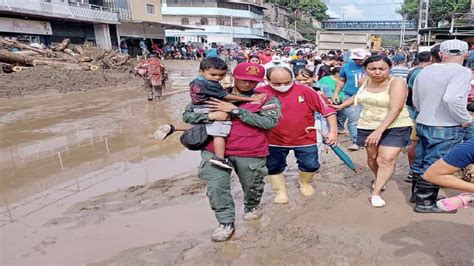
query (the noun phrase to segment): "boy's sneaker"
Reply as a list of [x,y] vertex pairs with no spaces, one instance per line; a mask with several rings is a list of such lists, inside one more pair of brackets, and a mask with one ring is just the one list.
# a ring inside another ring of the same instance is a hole
[[358,151],[360,148],[358,145],[354,143],[355,144],[350,145],[348,148],[349,151]]
[[229,240],[233,234],[235,230],[234,223],[221,223],[215,230],[212,234],[211,236],[211,240],[215,242],[221,242]]
[[213,158],[208,161],[215,165],[224,169],[228,169],[232,170],[233,168],[232,164],[227,160],[229,159],[222,159],[215,156]]
[[258,207],[256,207],[249,210],[245,210],[245,212],[243,216],[243,220],[246,221],[256,220],[262,216],[262,211],[260,206]]
[[173,125],[161,125],[153,134],[154,138],[160,141],[163,141],[175,131],[175,129]]

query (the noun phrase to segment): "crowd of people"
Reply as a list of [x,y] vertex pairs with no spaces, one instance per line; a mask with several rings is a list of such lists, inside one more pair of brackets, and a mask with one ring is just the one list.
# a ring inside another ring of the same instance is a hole
[[[306,130],[319,119],[327,123],[330,129],[323,135],[326,145],[337,145],[338,135],[348,133],[351,142],[347,149],[351,151],[366,149],[367,164],[373,175],[372,190],[368,198],[372,207],[384,207],[386,203],[382,196],[387,184],[394,174],[400,153],[406,148],[410,169],[405,181],[412,183],[410,202],[414,203],[414,211],[420,213],[452,213],[473,201],[474,185],[452,175],[474,163],[474,129],[468,104],[474,102],[474,93],[471,87],[472,71],[463,65],[468,55],[468,43],[458,40],[448,40],[432,48],[430,52],[422,52],[415,55],[411,63],[407,65],[408,55],[399,50],[388,56],[384,51],[372,53],[364,49],[355,49],[346,52],[335,50],[319,56],[315,55],[312,50],[299,47],[285,47],[281,49],[257,49],[252,53],[236,51],[237,66],[232,70],[233,86],[223,86],[221,82],[229,71],[227,56],[234,56],[225,49],[210,51],[202,58],[198,77],[190,84],[191,103],[184,110],[183,121],[189,125],[163,125],[154,133],[156,139],[163,140],[176,131],[184,131],[180,141],[188,148],[201,151],[202,162],[199,167],[199,177],[207,183],[207,195],[219,225],[210,238],[214,241],[227,241],[235,230],[235,207],[231,192],[231,173],[235,170],[244,192],[244,221],[257,219],[262,215],[261,200],[266,176],[275,194],[273,200],[274,204],[286,204],[290,200],[286,191],[285,173],[289,151],[294,153],[299,172],[299,190],[305,198],[315,194],[311,181],[320,168],[316,133]],[[439,185],[469,192],[452,198],[438,199]]]

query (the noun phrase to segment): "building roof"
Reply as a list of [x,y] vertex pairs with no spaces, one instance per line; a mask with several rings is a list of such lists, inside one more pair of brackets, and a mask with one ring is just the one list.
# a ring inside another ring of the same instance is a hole
[[267,9],[267,8],[261,5],[254,3],[246,2],[238,0],[224,0],[224,2],[238,3],[242,4],[246,4],[256,7],[263,9]]

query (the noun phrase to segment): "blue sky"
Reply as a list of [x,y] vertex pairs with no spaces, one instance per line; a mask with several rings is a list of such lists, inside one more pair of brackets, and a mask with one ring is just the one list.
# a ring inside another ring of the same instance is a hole
[[401,20],[401,16],[395,12],[400,7],[403,0],[358,0],[354,1],[344,0],[323,0],[328,7],[328,14],[332,17],[336,17],[341,19],[344,17],[345,20]]

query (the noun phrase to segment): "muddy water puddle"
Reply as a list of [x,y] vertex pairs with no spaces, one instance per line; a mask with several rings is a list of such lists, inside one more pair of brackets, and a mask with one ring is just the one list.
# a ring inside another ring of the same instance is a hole
[[[167,62],[170,78],[162,101],[147,102],[141,87],[129,85],[121,87],[103,88],[85,92],[65,94],[52,94],[0,100],[0,236],[0,264],[9,265],[21,264],[32,265],[44,264],[77,265],[98,261],[130,246],[170,240],[187,229],[202,231],[208,229],[212,216],[204,206],[203,183],[195,176],[200,154],[183,149],[177,136],[172,136],[165,142],[159,143],[153,139],[152,134],[160,124],[180,121],[181,113],[189,99],[188,84],[196,74],[197,62]],[[195,213],[193,222],[173,226],[180,213]],[[197,200],[190,200],[190,204],[185,204],[180,200],[187,199],[201,192]],[[127,240],[113,243],[118,231]],[[164,202],[171,202],[172,207],[164,206]]]
[[[58,194],[78,193],[97,179],[105,178],[108,172],[114,173],[108,177],[114,179],[115,186],[99,189],[103,193],[111,190],[171,176],[195,168],[198,159],[198,154],[184,150],[175,136],[165,143],[158,143],[151,137],[154,130],[161,124],[179,120],[184,105],[188,102],[187,85],[196,74],[197,62],[167,62],[170,78],[164,98],[161,102],[146,102],[144,94],[140,87],[125,87],[105,88],[80,93],[62,94],[52,94],[0,100],[0,170],[2,174],[0,178],[0,206],[1,224],[15,221],[49,202],[53,202],[62,196],[53,196],[51,200],[38,201],[37,198],[43,198],[45,193],[51,196],[50,191],[63,191]],[[18,206],[31,206],[24,209]]]

